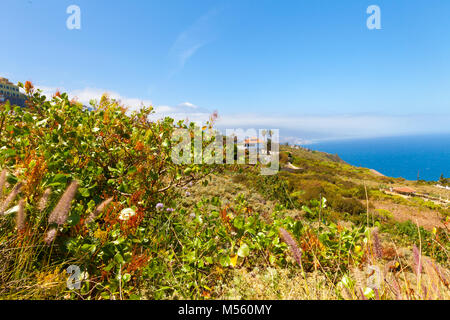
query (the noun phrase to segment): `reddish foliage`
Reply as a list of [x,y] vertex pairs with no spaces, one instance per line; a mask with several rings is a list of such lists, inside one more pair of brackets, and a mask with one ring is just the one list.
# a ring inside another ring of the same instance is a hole
[[25,86],[25,90],[27,94],[33,93],[32,92],[34,88],[33,84],[29,81],[26,81]]
[[131,261],[128,263],[124,265],[124,271],[129,273],[132,274],[137,271],[142,270],[143,266],[144,268],[150,260],[151,256],[147,251],[141,254],[136,254],[135,250],[134,249],[132,256]]

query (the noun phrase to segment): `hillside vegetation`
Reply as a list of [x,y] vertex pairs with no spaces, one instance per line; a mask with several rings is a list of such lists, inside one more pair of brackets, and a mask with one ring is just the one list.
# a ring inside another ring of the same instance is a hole
[[[105,96],[90,110],[58,93],[50,99],[43,96],[29,82],[24,87],[28,95],[28,107],[23,109],[5,104],[0,107],[0,299],[445,299],[449,299],[448,221],[449,209],[445,202],[417,196],[409,197],[390,193],[390,186],[410,186],[434,199],[448,197],[447,191],[424,182],[411,182],[382,176],[368,169],[353,167],[334,155],[281,145],[281,171],[275,176],[260,176],[259,165],[176,165],[171,161],[172,133],[177,128],[194,129],[196,125],[168,118],[154,122],[148,120],[151,107],[131,113],[118,103]],[[213,130],[213,118],[203,130]]]

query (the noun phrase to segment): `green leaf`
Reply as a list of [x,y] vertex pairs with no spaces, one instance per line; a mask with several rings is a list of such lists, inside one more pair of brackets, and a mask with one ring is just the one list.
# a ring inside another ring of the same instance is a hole
[[247,257],[250,253],[250,249],[247,244],[243,244],[239,249],[237,254],[239,254],[237,255],[244,258]]
[[303,210],[308,213],[311,214],[312,214],[312,211],[310,210],[311,209],[306,206],[302,206],[302,210]]
[[90,196],[90,193],[88,189],[84,188],[80,188],[79,191],[83,198],[84,197],[86,198]]
[[2,152],[5,158],[12,157],[16,156],[16,151],[12,149],[7,149],[3,151]]
[[131,275],[128,273],[127,273],[122,276],[122,280],[125,282],[127,282],[131,280]]
[[276,257],[274,255],[270,255],[269,257],[269,261],[272,265],[273,264],[276,262]]
[[114,259],[117,263],[122,264],[124,263],[124,260],[121,254],[119,253],[117,253],[114,257]]
[[208,264],[212,264],[213,262],[213,261],[212,257],[208,257],[210,256],[206,257],[205,256],[205,260]]
[[80,220],[80,215],[76,212],[72,212],[74,213],[71,213],[68,219],[68,224],[72,226],[74,226],[78,224]]
[[219,261],[222,266],[223,267],[227,267],[229,266],[231,261],[230,262],[230,258],[227,254],[227,256],[222,256]]
[[63,174],[57,174],[53,177],[52,182],[53,184],[60,183],[60,184],[65,183],[69,180],[68,179],[67,175]]
[[81,246],[81,250],[87,252],[94,253],[96,249],[96,246],[92,244],[85,244]]
[[111,263],[109,265],[102,269],[105,271],[109,272],[114,266],[114,265],[115,264]]

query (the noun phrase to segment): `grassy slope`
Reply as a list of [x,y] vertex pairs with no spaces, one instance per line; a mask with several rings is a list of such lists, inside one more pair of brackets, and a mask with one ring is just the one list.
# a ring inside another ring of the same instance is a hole
[[[281,168],[286,168],[289,160],[300,169],[294,172],[281,170],[273,180],[259,177],[257,171],[250,168],[226,170],[221,174],[210,177],[208,186],[197,184],[191,190],[192,196],[186,199],[184,205],[188,207],[205,197],[220,197],[225,203],[232,203],[237,194],[243,194],[252,208],[268,221],[276,203],[285,202],[289,209],[286,214],[303,221],[308,221],[317,226],[317,222],[302,210],[302,205],[311,204],[310,199],[326,197],[346,200],[353,199],[364,209],[359,213],[348,214],[344,208],[333,208],[335,203],[330,204],[327,218],[342,226],[361,225],[369,219],[370,223],[376,222],[381,232],[380,236],[383,249],[383,261],[385,267],[392,261],[398,261],[404,266],[401,271],[412,284],[417,285],[417,279],[409,266],[413,256],[411,248],[413,244],[419,245],[425,235],[417,232],[417,224],[424,234],[435,227],[445,231],[447,227],[445,220],[449,213],[448,206],[427,201],[417,197],[408,197],[384,193],[392,186],[409,186],[421,193],[435,193],[448,198],[450,192],[435,187],[431,184],[420,183],[387,177],[381,175],[368,168],[357,168],[346,163],[337,156],[305,149],[297,149],[281,146]],[[333,285],[318,272],[308,273],[306,282],[299,273],[287,268],[274,268],[270,266],[266,268],[244,268],[232,270],[231,276],[216,293],[218,298],[257,299],[337,299]],[[280,194],[284,191],[275,190],[270,186],[270,182],[276,184],[285,181],[284,189],[288,199]],[[442,240],[444,251],[449,252],[448,232]],[[354,278],[363,277],[356,268],[350,272]],[[448,267],[448,259],[444,255],[440,260],[441,265]],[[443,295],[447,297],[449,292],[445,291]],[[367,204],[369,208],[369,216],[367,216]]]
[[435,227],[442,227],[441,221],[450,213],[448,204],[430,201],[429,199],[418,197],[408,197],[389,193],[389,188],[394,187],[408,186],[416,190],[418,194],[428,194],[437,198],[450,199],[450,191],[438,188],[431,183],[408,181],[401,178],[392,178],[377,175],[368,168],[360,168],[349,165],[338,158],[329,159],[333,157],[325,153],[284,147],[284,152],[292,154],[294,159],[293,164],[307,169],[297,174],[291,174],[287,179],[300,181],[313,180],[319,185],[333,185],[337,192],[348,198],[352,189],[359,189],[352,196],[365,203],[366,197],[362,190],[366,186],[368,190],[369,203],[372,211],[376,212],[380,209],[390,211],[394,220],[401,222],[412,220],[430,231]]

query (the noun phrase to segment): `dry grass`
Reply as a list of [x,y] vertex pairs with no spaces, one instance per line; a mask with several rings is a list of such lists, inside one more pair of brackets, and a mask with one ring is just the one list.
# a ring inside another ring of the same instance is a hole
[[341,294],[344,299],[367,299],[368,295],[363,292],[371,292],[374,299],[403,300],[446,300],[450,299],[450,290],[449,285],[450,275],[449,270],[445,269],[430,259],[426,257],[421,256],[419,250],[416,254],[412,254],[411,258],[407,264],[401,262],[401,259],[396,259],[388,262],[384,261],[373,261],[367,264],[362,268],[352,268],[349,275],[351,280],[350,286],[338,285]]
[[306,279],[298,272],[289,269],[275,268],[270,267],[266,268],[256,268],[250,271],[246,269],[235,269],[231,274],[231,280],[224,283],[215,288],[218,299],[233,300],[299,300],[335,300],[339,298],[335,293],[334,288],[323,275],[316,273],[311,273],[307,275]]
[[[394,260],[387,260],[382,257],[383,249],[380,240],[372,241],[373,253],[361,267],[352,267],[347,276],[343,277],[341,281],[336,284],[320,272],[313,272],[302,275],[301,271],[297,268],[283,268],[268,266],[257,267],[251,270],[244,268],[235,269],[230,272],[226,280],[222,280],[213,290],[214,298],[220,299],[245,300],[249,299],[256,300],[365,300],[369,299],[382,300],[450,300],[450,272],[428,258],[421,255],[418,248],[407,249],[408,254],[394,252]],[[372,235],[376,239],[376,230]]]
[[212,175],[207,179],[208,185],[204,186],[200,181],[189,189],[190,196],[184,198],[182,204],[184,207],[191,207],[204,198],[220,197],[222,205],[233,204],[237,195],[242,194],[253,211],[260,213],[263,218],[270,219],[269,215],[273,210],[275,206],[275,202],[267,200],[257,192],[253,191],[239,183],[233,182],[232,176],[226,175]]
[[[3,196],[0,200],[1,211],[8,214],[3,215],[0,224],[1,230],[7,230],[10,225],[15,226],[18,231],[16,235],[4,237],[4,234],[0,234],[0,299],[55,299],[66,287],[67,274],[63,270],[61,265],[52,264],[49,259],[45,259],[37,270],[34,262],[37,256],[45,255],[46,245],[52,242],[58,233],[56,229],[47,230],[46,238],[39,226],[40,219],[29,217],[29,213],[37,213],[42,216],[50,194],[50,189],[45,191],[41,201],[35,207],[33,202],[27,205],[28,199],[22,190],[23,183],[19,182],[9,191],[1,185]],[[75,181],[67,189],[54,209],[49,223],[63,224],[66,220],[78,185]],[[0,184],[4,184],[4,174],[0,174]],[[17,203],[17,209],[6,211]]]

